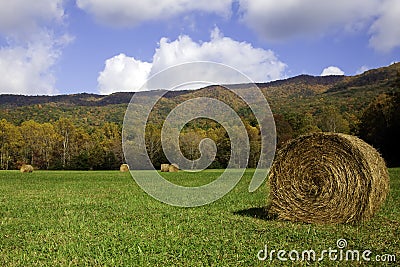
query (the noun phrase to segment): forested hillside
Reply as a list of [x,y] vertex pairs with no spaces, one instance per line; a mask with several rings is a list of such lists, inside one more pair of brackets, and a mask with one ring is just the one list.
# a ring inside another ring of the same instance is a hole
[[[121,131],[125,110],[134,93],[115,93],[107,96],[83,93],[74,95],[42,96],[0,95],[0,169],[18,168],[22,163],[29,163],[40,169],[115,169],[123,162],[121,143]],[[278,135],[278,146],[290,139],[302,134],[318,131],[325,131],[349,133],[359,135],[379,149],[391,165],[400,165],[399,159],[392,156],[384,136],[393,136],[393,131],[397,131],[398,119],[398,92],[400,92],[400,63],[383,68],[368,71],[360,75],[347,77],[341,76],[315,77],[304,75],[279,81],[257,84],[267,99],[273,111]],[[147,148],[155,167],[166,161],[159,141],[162,123],[170,111],[183,101],[197,97],[204,96],[221,100],[234,109],[244,122],[251,142],[251,159],[248,166],[254,167],[259,156],[260,142],[258,124],[248,106],[230,91],[220,86],[210,86],[198,90],[168,92],[155,106],[149,120],[146,141]],[[184,129],[180,138],[182,151],[188,157],[194,159],[199,156],[199,150],[193,149],[203,137],[209,137],[216,142],[218,150],[217,158],[211,167],[224,167],[230,155],[230,143],[225,131],[220,125],[210,120],[191,121]],[[376,120],[385,120],[384,130],[379,131],[370,122]],[[242,90],[256,90],[253,85],[242,84],[232,86]]]

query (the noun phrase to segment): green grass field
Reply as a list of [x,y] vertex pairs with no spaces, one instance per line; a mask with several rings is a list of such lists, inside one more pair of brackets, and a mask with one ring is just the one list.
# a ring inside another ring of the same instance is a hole
[[[400,260],[400,169],[390,169],[391,183],[391,192],[384,206],[372,220],[361,225],[328,225],[324,226],[285,222],[264,218],[261,212],[266,203],[268,189],[266,185],[251,194],[247,190],[253,171],[248,170],[239,184],[223,198],[209,205],[196,208],[177,208],[158,202],[141,190],[129,174],[114,171],[94,172],[51,172],[39,171],[29,174],[23,174],[16,171],[0,171],[0,266],[207,266],[234,266],[293,265],[308,266],[306,261],[279,261],[274,253],[273,260],[260,261],[256,256],[267,244],[268,250],[313,250],[317,252],[337,248],[336,241],[342,238],[347,240],[347,249],[364,251],[371,250],[370,262],[346,262],[332,261],[326,256],[324,260],[315,264],[326,266],[370,265],[382,265],[374,259],[380,255],[395,255],[398,264]],[[169,179],[177,183],[193,185],[206,183],[218,177],[221,171],[210,171],[199,174],[176,173],[167,174]]]

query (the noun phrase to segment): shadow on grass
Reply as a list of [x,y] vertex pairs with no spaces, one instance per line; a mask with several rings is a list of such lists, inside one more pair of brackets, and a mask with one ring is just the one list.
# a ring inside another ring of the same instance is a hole
[[233,212],[233,214],[243,216],[250,217],[254,218],[268,221],[277,219],[277,215],[275,214],[271,214],[269,211],[269,207],[259,207],[257,208],[251,208],[237,211]]

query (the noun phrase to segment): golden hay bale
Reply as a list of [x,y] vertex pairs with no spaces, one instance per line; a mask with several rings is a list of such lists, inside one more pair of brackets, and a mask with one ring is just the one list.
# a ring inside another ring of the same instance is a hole
[[129,171],[129,167],[128,164],[122,164],[120,167],[120,172],[128,172]]
[[277,215],[279,219],[312,223],[354,223],[368,220],[375,214],[383,203],[389,191],[389,178],[387,169],[384,161],[378,152],[372,147],[357,137],[343,134],[325,133],[316,133],[302,136],[286,144],[277,154],[269,175],[270,194],[269,205],[269,214]]
[[33,172],[34,168],[33,169],[32,165],[23,164],[20,169],[20,172],[25,173],[29,173]]
[[178,172],[179,170],[179,166],[176,164],[172,164],[170,165],[169,166],[169,172]]
[[161,164],[161,172],[169,172],[169,168],[170,164]]

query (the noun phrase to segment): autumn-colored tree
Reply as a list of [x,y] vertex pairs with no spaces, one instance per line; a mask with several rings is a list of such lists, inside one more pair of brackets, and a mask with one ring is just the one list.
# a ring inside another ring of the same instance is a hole
[[250,151],[248,163],[248,167],[252,168],[256,167],[260,157],[261,149],[261,138],[260,131],[258,127],[252,126],[250,124],[246,124],[246,129],[249,137],[250,147]]
[[332,105],[321,108],[320,111],[317,116],[318,116],[318,126],[321,130],[325,132],[342,133],[349,133],[350,131],[349,123],[343,116],[335,106],[330,106]]
[[21,135],[19,129],[15,126],[4,119],[0,120],[0,169],[5,169],[5,170],[9,169],[13,162],[15,163],[18,152],[21,142]]
[[122,142],[121,143],[122,138],[121,131],[120,127],[115,123],[106,122],[101,129],[101,134],[103,138],[101,144],[102,148],[104,152],[104,158],[103,169],[114,169],[120,166],[123,161]]
[[75,127],[71,129],[69,137],[68,155],[65,167],[63,168],[70,169],[79,169],[86,170],[90,169],[89,159],[90,159],[89,155],[92,148],[92,142],[97,143],[92,140],[93,133],[91,136],[89,133],[90,129],[85,129],[81,127]]
[[278,149],[280,147],[286,142],[294,137],[294,132],[291,126],[288,121],[286,121],[284,117],[282,115],[276,114],[274,117],[276,130],[277,140],[277,145]]
[[289,123],[293,131],[293,137],[297,137],[301,135],[307,134],[315,132],[319,132],[321,131],[318,127],[314,117],[311,113],[307,112],[303,113],[291,112],[292,113],[288,113],[284,114],[284,116],[285,120]]
[[42,156],[45,164],[45,169],[49,169],[53,155],[53,152],[57,144],[61,138],[62,137],[58,134],[57,134],[53,125],[49,123],[45,123],[40,126],[39,131],[40,136],[39,138],[42,152],[41,153]]
[[22,146],[23,153],[24,157],[24,162],[30,164],[34,166],[38,166],[43,163],[42,152],[42,146],[43,146],[41,138],[42,129],[40,124],[32,120],[30,120],[22,123],[20,127],[20,131],[23,139]]
[[378,149],[382,154],[389,166],[400,166],[400,155],[399,157],[400,145],[398,139],[400,135],[400,93],[396,93],[394,94],[383,94],[377,97],[365,110],[360,120],[359,131],[360,137]]
[[198,167],[194,165],[194,161],[200,158],[201,154],[199,148],[200,141],[203,139],[203,135],[199,132],[201,131],[197,131],[189,130],[191,131],[184,132],[180,134],[179,139],[180,150],[185,157],[193,162],[191,169],[194,169]]
[[64,170],[67,166],[68,161],[71,159],[71,143],[74,132],[76,128],[72,120],[67,118],[61,118],[55,123],[55,127],[57,132],[61,137],[60,142],[60,151],[59,155],[58,155],[61,160],[61,165]]
[[160,165],[166,162],[166,161],[163,156],[161,141],[161,127],[158,126],[154,124],[147,124],[146,127],[145,138],[145,142],[147,153],[151,161],[156,168],[159,168]]
[[213,140],[215,143],[217,149],[215,159],[211,165],[210,164],[210,168],[226,168],[228,164],[231,154],[231,145],[230,140],[226,131],[225,128],[221,127],[216,127],[214,128],[210,128],[207,132],[207,137]]

